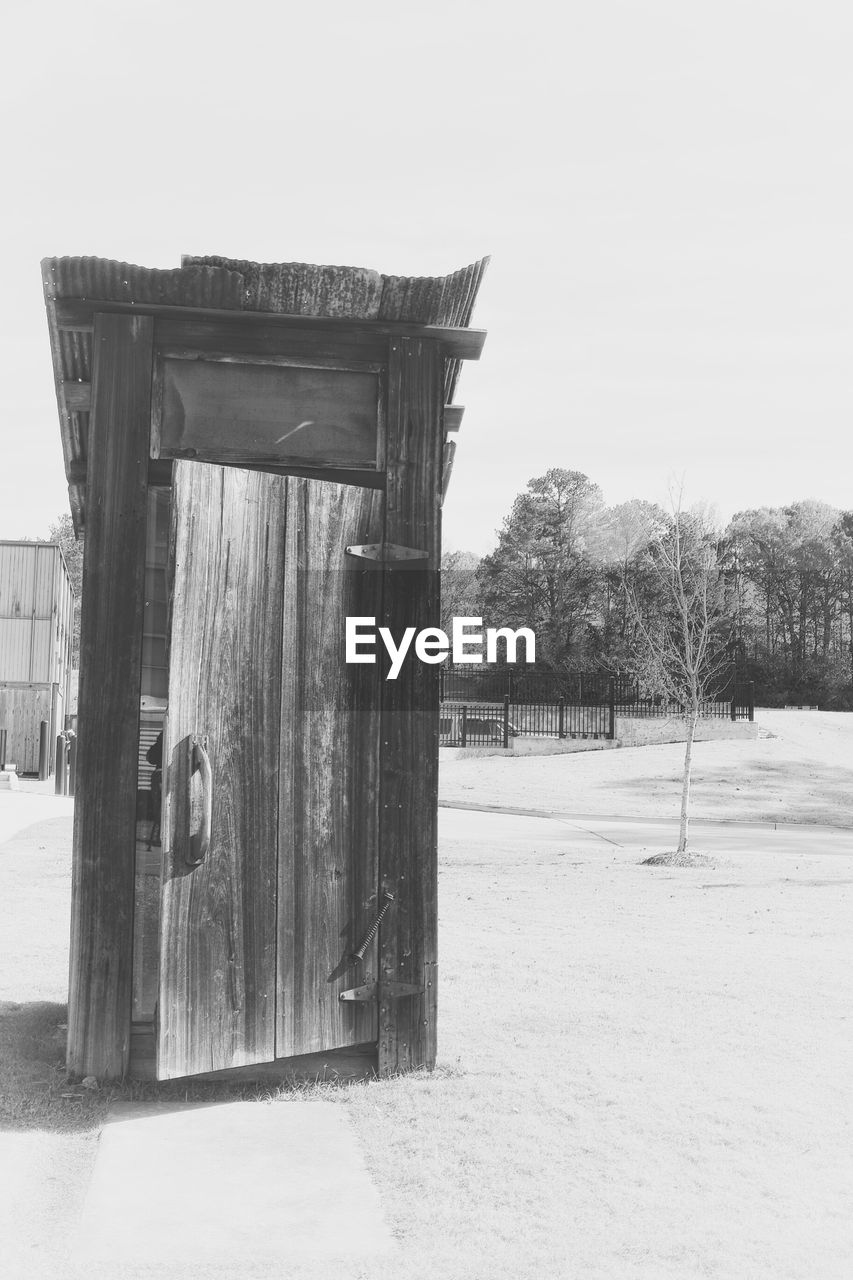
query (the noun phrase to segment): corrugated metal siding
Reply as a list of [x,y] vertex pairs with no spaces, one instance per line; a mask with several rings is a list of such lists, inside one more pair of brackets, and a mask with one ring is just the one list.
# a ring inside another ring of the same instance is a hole
[[[481,278],[488,262],[487,258],[444,277],[409,277],[385,275],[369,269],[296,263],[263,264],[214,256],[185,256],[179,269],[158,270],[92,257],[45,258],[42,267],[66,470],[69,479],[72,465],[86,460],[89,414],[66,409],[65,388],[69,382],[91,382],[92,334],[57,330],[54,301],[63,298],[81,298],[315,316],[371,320],[397,320],[451,327],[468,327]],[[69,503],[78,534],[85,522],[85,486],[69,482]],[[459,372],[459,361],[447,361],[444,400],[451,403]]]
[[54,583],[59,549],[54,543],[0,543],[0,617],[33,617],[46,618],[52,615],[54,604]]
[[51,682],[54,664],[53,628],[52,620],[0,618],[0,679],[17,682],[38,683]]
[[71,655],[71,632],[73,612],[73,596],[64,561],[59,546],[49,543],[0,542],[0,681],[17,681],[39,683],[58,682],[64,689]]

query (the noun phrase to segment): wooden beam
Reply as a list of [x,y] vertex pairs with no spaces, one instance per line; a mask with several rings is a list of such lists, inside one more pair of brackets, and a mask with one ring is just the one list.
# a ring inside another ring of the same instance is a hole
[[458,405],[446,404],[444,407],[444,425],[446,433],[458,432],[460,428],[465,409],[464,406]]
[[[381,1075],[436,1063],[438,720],[438,667],[409,658],[396,680],[383,682],[380,763],[380,890],[394,894],[394,902],[380,928],[380,978],[423,986],[423,994],[380,1003],[378,1061]],[[426,567],[384,572],[382,622],[398,637],[408,625],[420,628],[439,626],[440,496],[443,441],[443,357],[438,342],[403,337],[389,343],[385,542],[421,549],[429,556]]]
[[66,412],[89,412],[91,408],[91,384],[86,382],[79,382],[67,381],[62,384],[64,396]]
[[[152,487],[169,487],[172,482],[172,474],[173,464],[171,459],[148,459],[147,484]],[[67,480],[69,484],[85,489],[88,475],[88,463],[86,459],[73,461],[68,469]]]
[[[281,467],[259,464],[254,461],[242,460],[222,465],[233,465],[243,469],[288,476],[295,476],[353,485],[364,488],[383,489],[385,485],[384,472],[326,468]],[[170,487],[172,483],[173,463],[170,458],[148,459],[148,485],[152,487]],[[88,468],[86,460],[72,462],[67,479],[69,484],[79,491],[85,493]]]
[[[405,337],[436,341],[447,358],[478,360],[486,338],[485,330],[427,325],[412,322],[326,318],[252,311],[235,312],[204,308],[176,307],[161,304],[125,303],[93,299],[57,299],[55,305],[58,330],[91,331],[96,314],[147,315],[168,321],[178,329],[205,322],[222,328],[222,333],[268,329],[280,334],[279,349],[286,349],[288,333],[310,335],[313,339],[313,351],[317,352],[317,340],[325,335],[358,345],[373,344],[378,336],[386,340]],[[162,339],[158,328],[158,345]],[[221,349],[230,350],[227,344]]]
[[443,453],[442,472],[441,493],[442,505],[445,500],[449,485],[456,451],[456,442],[448,439],[445,443]]
[[93,349],[93,406],[89,437],[88,494],[81,626],[80,733],[74,834],[67,1068],[75,1075],[117,1080],[126,1073],[130,1046],[132,955],[141,645],[144,586],[147,466],[153,351],[153,321],[145,316],[109,315],[96,318]]

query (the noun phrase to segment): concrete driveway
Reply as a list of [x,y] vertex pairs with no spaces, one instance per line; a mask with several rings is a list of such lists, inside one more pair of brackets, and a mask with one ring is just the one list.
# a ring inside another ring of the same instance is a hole
[[[507,840],[526,842],[557,841],[590,851],[598,847],[605,853],[608,847],[652,853],[673,848],[677,842],[678,822],[593,815],[559,816],[455,804],[439,809],[439,838],[469,841],[478,845]],[[789,854],[805,856],[823,854],[853,855],[853,830],[824,826],[692,820],[690,824],[690,847],[695,851],[709,854],[752,853],[758,856]]]

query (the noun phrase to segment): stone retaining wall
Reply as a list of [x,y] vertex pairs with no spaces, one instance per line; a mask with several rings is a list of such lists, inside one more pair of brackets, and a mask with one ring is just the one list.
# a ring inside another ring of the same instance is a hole
[[[617,716],[615,726],[617,743],[621,746],[637,746],[681,742],[686,741],[686,723],[680,718],[669,719]],[[701,719],[697,725],[695,741],[705,741],[735,739],[754,739],[758,737],[758,723],[744,720],[721,719]]]

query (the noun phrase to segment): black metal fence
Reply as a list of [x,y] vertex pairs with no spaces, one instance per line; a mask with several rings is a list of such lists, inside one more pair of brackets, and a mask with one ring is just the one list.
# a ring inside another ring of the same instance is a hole
[[[629,676],[594,673],[563,673],[521,672],[510,669],[474,671],[467,667],[447,666],[440,671],[440,740],[443,745],[507,747],[514,736],[595,739],[614,739],[617,717],[674,718],[684,713],[680,705],[655,696],[645,696],[637,680]],[[752,721],[754,714],[753,686],[732,672],[721,682],[717,696],[702,704],[701,717]]]

